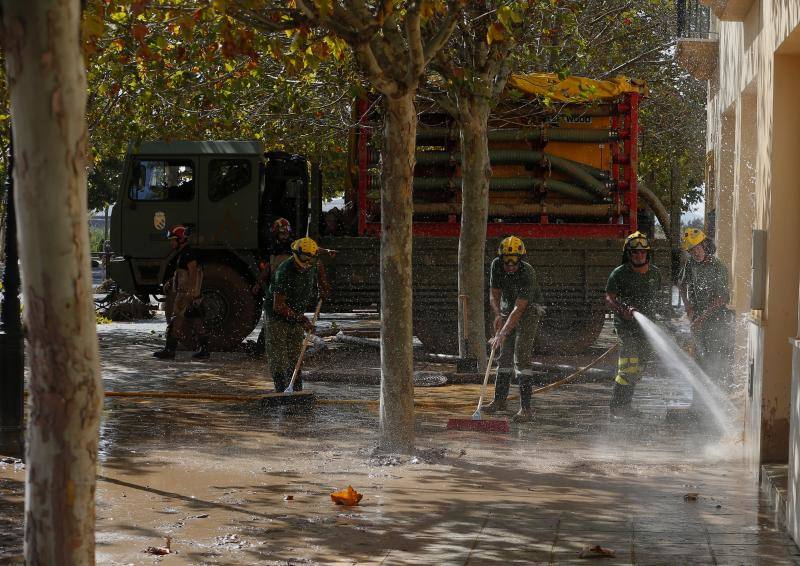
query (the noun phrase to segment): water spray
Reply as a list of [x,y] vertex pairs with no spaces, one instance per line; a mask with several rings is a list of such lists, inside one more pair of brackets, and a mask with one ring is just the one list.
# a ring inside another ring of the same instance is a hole
[[739,413],[720,389],[687,353],[681,349],[671,336],[655,323],[639,312],[635,312],[634,316],[654,350],[664,365],[678,373],[689,382],[693,389],[695,395],[699,395],[703,405],[707,407],[715,421],[726,435],[732,436],[736,434],[731,418]]

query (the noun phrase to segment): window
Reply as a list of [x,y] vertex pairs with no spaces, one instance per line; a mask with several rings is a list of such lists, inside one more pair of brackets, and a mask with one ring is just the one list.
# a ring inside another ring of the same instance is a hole
[[215,159],[210,161],[209,166],[209,173],[208,196],[212,202],[218,201],[236,192],[245,187],[250,183],[252,175],[250,161],[241,159]]
[[194,196],[194,173],[192,161],[183,159],[149,160],[134,160],[133,167],[133,173],[129,188],[129,199],[137,201],[191,201]]

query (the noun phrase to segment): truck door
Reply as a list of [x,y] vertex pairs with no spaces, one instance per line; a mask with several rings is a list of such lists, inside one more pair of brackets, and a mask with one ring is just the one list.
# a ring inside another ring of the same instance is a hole
[[258,245],[258,197],[259,159],[252,156],[223,156],[204,156],[200,158],[200,166],[206,182],[202,184],[204,188],[199,196],[199,239],[198,244],[206,248],[218,247],[222,249],[256,249]]
[[[138,260],[148,258],[164,259],[171,251],[165,232],[176,224],[186,225],[191,234],[196,230],[198,211],[198,164],[196,158],[135,155],[129,158],[129,165],[123,185],[124,195],[121,203],[126,209],[118,217],[121,221],[122,245],[118,253]],[[147,273],[144,278],[150,280],[152,274]]]

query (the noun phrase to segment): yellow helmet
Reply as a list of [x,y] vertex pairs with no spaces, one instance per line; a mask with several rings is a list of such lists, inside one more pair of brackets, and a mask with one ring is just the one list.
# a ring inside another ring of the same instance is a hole
[[639,231],[636,231],[628,236],[625,240],[623,247],[623,252],[628,252],[632,250],[652,250],[647,235]]
[[313,259],[318,255],[318,245],[314,240],[308,237],[304,237],[294,241],[291,245],[291,250],[293,254],[294,261],[302,268],[306,268],[310,266]]
[[515,263],[526,253],[525,245],[521,239],[515,236],[508,236],[501,241],[498,251],[498,255],[502,257],[504,261],[509,260]]
[[706,235],[702,230],[695,228],[688,228],[684,230],[682,241],[682,247],[685,252],[706,240]]

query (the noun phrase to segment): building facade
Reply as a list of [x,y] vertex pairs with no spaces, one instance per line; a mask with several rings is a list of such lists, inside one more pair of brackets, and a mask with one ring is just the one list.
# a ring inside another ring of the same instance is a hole
[[763,464],[778,463],[788,465],[788,486],[786,500],[787,527],[796,542],[800,543],[800,404],[798,393],[800,366],[800,313],[797,300],[800,293],[800,0],[717,0],[709,5],[711,13],[709,31],[679,41],[675,57],[694,77],[708,82],[707,122],[706,225],[715,237],[719,255],[731,272],[732,302],[740,321],[737,338],[737,368],[746,374],[747,388],[744,431],[747,460],[756,482]]

